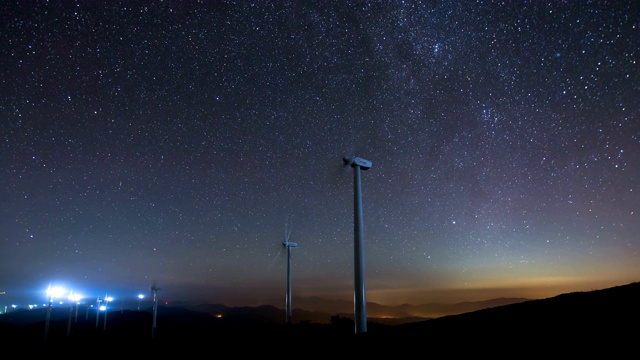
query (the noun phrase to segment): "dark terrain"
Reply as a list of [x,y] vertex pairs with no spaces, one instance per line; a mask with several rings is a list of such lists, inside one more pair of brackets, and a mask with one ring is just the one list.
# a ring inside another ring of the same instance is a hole
[[[80,312],[76,322],[74,316],[69,327],[69,308],[53,308],[45,342],[46,309],[13,311],[0,316],[0,341],[3,345],[2,359],[15,348],[22,354],[55,353],[68,357],[93,357],[133,355],[168,355],[178,351],[182,354],[207,354],[213,357],[224,354],[249,355],[305,354],[314,357],[331,356],[335,353],[361,355],[401,354],[416,351],[427,353],[506,355],[511,354],[517,358],[539,355],[548,356],[606,353],[609,357],[619,352],[638,351],[640,344],[640,282],[596,291],[569,293],[546,299],[528,301],[426,320],[417,320],[395,325],[368,318],[367,331],[356,334],[352,316],[334,314],[328,323],[296,322],[295,311],[292,324],[284,324],[284,310],[269,306],[257,308],[228,308],[218,305],[205,306],[197,311],[183,307],[158,307],[155,332],[152,328],[153,318],[152,309],[109,311],[105,328],[103,313],[96,327],[96,314]],[[215,317],[216,313],[224,313],[223,317]]]

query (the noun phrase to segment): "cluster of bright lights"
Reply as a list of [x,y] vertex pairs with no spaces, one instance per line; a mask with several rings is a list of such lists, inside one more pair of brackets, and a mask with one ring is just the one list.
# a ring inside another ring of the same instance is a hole
[[[107,296],[106,296],[102,302],[104,302],[104,304],[99,306],[99,310],[102,311],[106,310],[109,302],[113,301],[113,297]],[[101,300],[98,300],[98,302],[101,302]]]
[[[58,299],[66,296],[68,300],[72,303],[79,304],[81,299],[83,299],[83,295],[76,293],[72,291],[68,291],[62,287],[53,287],[49,286],[46,291],[46,293],[49,304],[53,303],[54,299]],[[29,305],[30,308],[37,306],[38,305]],[[64,301],[59,301],[59,304],[64,304]]]
[[[68,299],[69,304],[78,306],[86,296],[72,290],[68,290],[60,286],[50,286],[45,291],[47,301],[41,305],[43,307],[47,307],[55,304],[63,306]],[[108,303],[113,301],[114,297],[105,295],[105,297],[101,299],[99,296],[97,300],[98,309],[102,311],[106,310]],[[5,313],[10,309],[15,310],[21,306],[14,304],[4,307],[4,311],[0,310],[0,314]],[[145,296],[144,294],[137,294],[138,302],[138,310],[140,310],[140,305]],[[29,304],[25,306],[31,310],[41,306],[37,304]],[[92,308],[95,305],[91,305]]]

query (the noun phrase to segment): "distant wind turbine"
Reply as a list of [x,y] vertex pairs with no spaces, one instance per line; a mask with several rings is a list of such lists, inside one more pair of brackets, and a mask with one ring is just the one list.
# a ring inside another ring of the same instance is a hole
[[291,293],[291,247],[297,247],[297,243],[290,241],[291,231],[285,226],[285,240],[282,244],[287,250],[287,279],[286,302],[286,323],[291,325],[292,321],[292,316]]
[[155,282],[154,283],[151,287],[151,289],[153,293],[153,310],[152,331],[152,337],[155,337],[156,329],[157,308],[157,291],[161,289],[156,287]]

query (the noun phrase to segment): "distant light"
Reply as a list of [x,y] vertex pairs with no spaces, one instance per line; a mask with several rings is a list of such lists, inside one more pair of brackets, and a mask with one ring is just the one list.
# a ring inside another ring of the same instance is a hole
[[69,300],[73,302],[78,302],[81,298],[82,300],[83,296],[79,294],[72,294],[69,296]]
[[67,291],[60,287],[52,287],[54,288],[49,287],[46,291],[47,296],[51,298],[57,297],[58,298],[62,296]]

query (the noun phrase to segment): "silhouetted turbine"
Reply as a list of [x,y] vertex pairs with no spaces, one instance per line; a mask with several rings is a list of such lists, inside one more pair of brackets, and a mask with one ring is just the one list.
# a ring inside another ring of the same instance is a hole
[[290,231],[285,230],[285,240],[283,244],[287,249],[287,280],[286,303],[286,323],[291,325],[292,319],[291,293],[291,247],[297,247],[297,243],[289,241],[290,235]]

